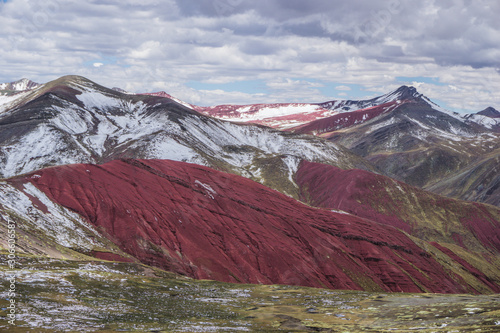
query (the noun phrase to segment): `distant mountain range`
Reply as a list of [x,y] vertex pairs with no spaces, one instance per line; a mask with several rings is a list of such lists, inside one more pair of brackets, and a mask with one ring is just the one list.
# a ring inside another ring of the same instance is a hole
[[444,110],[413,88],[404,86],[385,95],[369,100],[299,104],[295,103],[200,107],[186,103],[166,93],[134,94],[104,87],[80,76],[67,76],[42,85],[9,85],[10,94],[0,97],[0,177],[0,215],[17,223],[21,250],[26,253],[69,258],[92,257],[109,260],[138,262],[194,278],[247,283],[274,283],[356,290],[461,293],[500,293],[500,137],[497,112],[492,107],[475,114],[462,115]]
[[[419,103],[428,105],[434,109],[470,123],[478,123],[490,129],[495,129],[498,133],[500,129],[500,121],[493,118],[500,118],[500,112],[491,107],[477,113],[469,114],[460,114],[445,110],[420,93],[414,87],[402,86],[393,92],[368,100],[337,100],[319,103],[281,103],[241,105],[221,105],[206,107],[190,104],[180,100],[164,92],[146,93],[150,95],[169,98],[201,113],[220,119],[243,123],[249,123],[265,125],[273,128],[289,130],[293,128],[298,128],[308,125],[314,121],[319,124],[321,119],[331,118],[325,123],[331,123],[338,119],[342,119],[359,122],[370,120],[367,114],[364,119],[356,119],[360,114],[345,116],[340,114],[363,110],[369,113],[373,113],[373,109],[381,108],[387,111],[402,103],[409,102]],[[340,120],[336,127],[340,128],[345,126],[338,126],[344,121]],[[329,129],[323,127],[323,132]]]
[[[473,114],[460,114],[443,109],[412,87],[403,86],[390,93],[368,100],[342,100],[311,104],[284,103],[278,104],[224,105],[209,107],[201,107],[178,101],[201,113],[221,119],[242,123],[260,124],[291,132],[319,136],[342,145],[371,162],[380,173],[419,187],[456,198],[500,205],[500,173],[495,166],[500,160],[499,142],[500,124],[500,112],[491,107]],[[151,94],[176,100],[171,96],[162,92]]]

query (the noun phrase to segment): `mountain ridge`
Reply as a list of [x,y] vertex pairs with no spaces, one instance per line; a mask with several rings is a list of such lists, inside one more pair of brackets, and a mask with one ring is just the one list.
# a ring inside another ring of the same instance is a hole
[[[490,155],[497,145],[500,119],[476,114],[465,117],[451,112],[445,112],[413,87],[402,86],[387,94],[368,100],[318,103],[306,114],[300,113],[303,104],[270,104],[254,104],[246,111],[270,115],[269,122],[253,124],[248,117],[229,122],[214,115],[203,116],[199,109],[164,92],[145,94],[126,94],[100,85],[80,76],[68,75],[35,88],[7,97],[0,97],[0,176],[10,176],[51,165],[84,162],[101,163],[117,158],[169,158],[201,164],[242,175],[261,182],[297,198],[299,194],[293,176],[301,159],[348,168],[354,167],[378,172],[419,187],[463,199],[500,204],[500,190],[497,185],[500,173],[478,176],[479,181],[473,189],[462,179],[451,179],[452,175],[471,175],[463,168],[477,163],[475,170],[483,170],[479,163],[488,164],[496,158]],[[262,125],[274,125],[278,128],[285,126],[289,134],[265,129]],[[33,152],[23,149],[25,143],[37,147]],[[280,108],[288,115],[272,116]],[[308,138],[310,134],[323,138],[319,140]],[[277,142],[279,148],[273,148],[271,142]],[[298,144],[295,149],[288,141]],[[297,121],[305,124],[296,127]],[[336,144],[331,145],[324,138]]]
[[221,170],[243,175],[284,191],[296,198],[298,194],[292,176],[300,159],[309,159],[346,167],[358,167],[373,170],[371,165],[342,147],[319,138],[283,132],[259,125],[245,124],[236,124],[203,115],[171,99],[159,96],[125,94],[106,88],[80,76],[66,76],[41,86],[11,102],[11,107],[0,114],[0,175],[8,177],[53,165],[77,163],[101,163],[120,158],[154,158],[171,159],[206,165]]
[[500,118],[500,111],[499,111],[494,108],[490,106],[485,109],[481,111],[476,113],[476,114],[486,116],[492,118]]

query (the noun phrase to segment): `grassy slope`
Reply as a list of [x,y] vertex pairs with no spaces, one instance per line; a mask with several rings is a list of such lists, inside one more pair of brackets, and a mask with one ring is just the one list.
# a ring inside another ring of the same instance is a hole
[[[432,255],[442,266],[457,275],[456,284],[465,285],[478,292],[488,292],[488,285],[500,282],[500,262],[498,258],[498,224],[500,220],[500,210],[496,207],[446,198],[382,176],[359,170],[342,170],[325,165],[303,162],[297,173],[297,182],[300,187],[302,200],[306,201],[315,206],[333,209],[338,209],[385,224],[389,224],[404,230],[413,236],[413,240]],[[454,258],[424,242],[436,242],[441,246],[451,249],[458,256]],[[482,271],[485,275],[479,278],[479,274],[471,274],[468,269]],[[463,264],[458,264],[456,260],[463,260]]]

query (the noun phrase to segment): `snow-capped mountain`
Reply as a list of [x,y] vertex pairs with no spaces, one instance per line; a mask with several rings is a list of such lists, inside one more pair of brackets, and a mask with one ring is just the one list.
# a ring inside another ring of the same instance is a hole
[[330,117],[342,113],[363,109],[368,109],[385,104],[394,104],[401,101],[420,100],[426,97],[419,93],[412,87],[403,86],[392,92],[372,99],[364,100],[338,100],[319,103],[265,103],[245,105],[221,105],[205,107],[195,105],[184,102],[164,92],[151,93],[147,94],[169,98],[201,113],[213,117],[240,123],[250,123],[263,125],[274,128],[281,129],[288,129],[309,123],[316,120]]
[[81,77],[69,76],[48,83],[24,95],[13,103],[0,114],[0,174],[5,178],[49,166],[76,163],[101,163],[120,158],[168,159],[195,163],[238,174],[258,180],[265,184],[271,173],[281,175],[279,182],[274,181],[274,187],[295,196],[296,188],[293,181],[293,174],[298,163],[303,159],[337,165],[342,167],[371,169],[369,163],[331,142],[309,136],[287,133],[261,126],[231,123],[202,115],[165,97],[124,94],[101,86]]
[[488,107],[488,108],[476,113],[464,115],[464,117],[467,121],[475,123],[490,129],[496,132],[500,133],[500,111],[499,111],[492,107]]
[[193,106],[194,109],[201,113],[214,117],[235,122],[260,124],[274,128],[284,129],[312,121],[316,119],[327,117],[337,113],[337,111],[325,108],[318,104],[298,103],[276,103],[272,104],[233,105],[222,105],[207,107]]
[[24,91],[34,89],[41,85],[28,79],[24,78],[17,81],[12,82],[8,83],[0,83],[0,90],[15,91]]
[[[368,160],[386,175],[409,184],[434,191],[435,193],[451,195],[458,198],[491,203],[496,205],[500,205],[500,191],[497,185],[500,180],[500,169],[493,172],[480,166],[490,165],[500,154],[500,136],[496,127],[498,119],[482,115],[462,115],[443,110],[423,96],[411,94],[413,98],[381,105],[376,107],[339,114],[328,118],[317,120],[289,130],[299,133],[317,135],[341,144]],[[480,179],[472,188],[466,178],[470,179],[471,173]],[[460,174],[460,179],[450,180]],[[480,176],[481,172],[489,175]]]

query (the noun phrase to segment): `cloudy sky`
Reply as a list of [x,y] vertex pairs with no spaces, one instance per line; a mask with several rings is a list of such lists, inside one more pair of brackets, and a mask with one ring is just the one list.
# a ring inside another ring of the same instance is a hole
[[321,102],[333,99],[356,99],[376,96],[390,91],[403,84],[412,85],[439,104],[453,110],[478,111],[488,106],[500,107],[500,0],[424,0],[420,1],[400,0],[163,0],[89,0],[0,0],[0,82],[9,82],[24,77],[43,83],[68,74],[79,74],[108,87],[120,87],[132,92],[149,92],[163,90],[183,100],[200,105],[231,103],[241,104],[265,102]]

